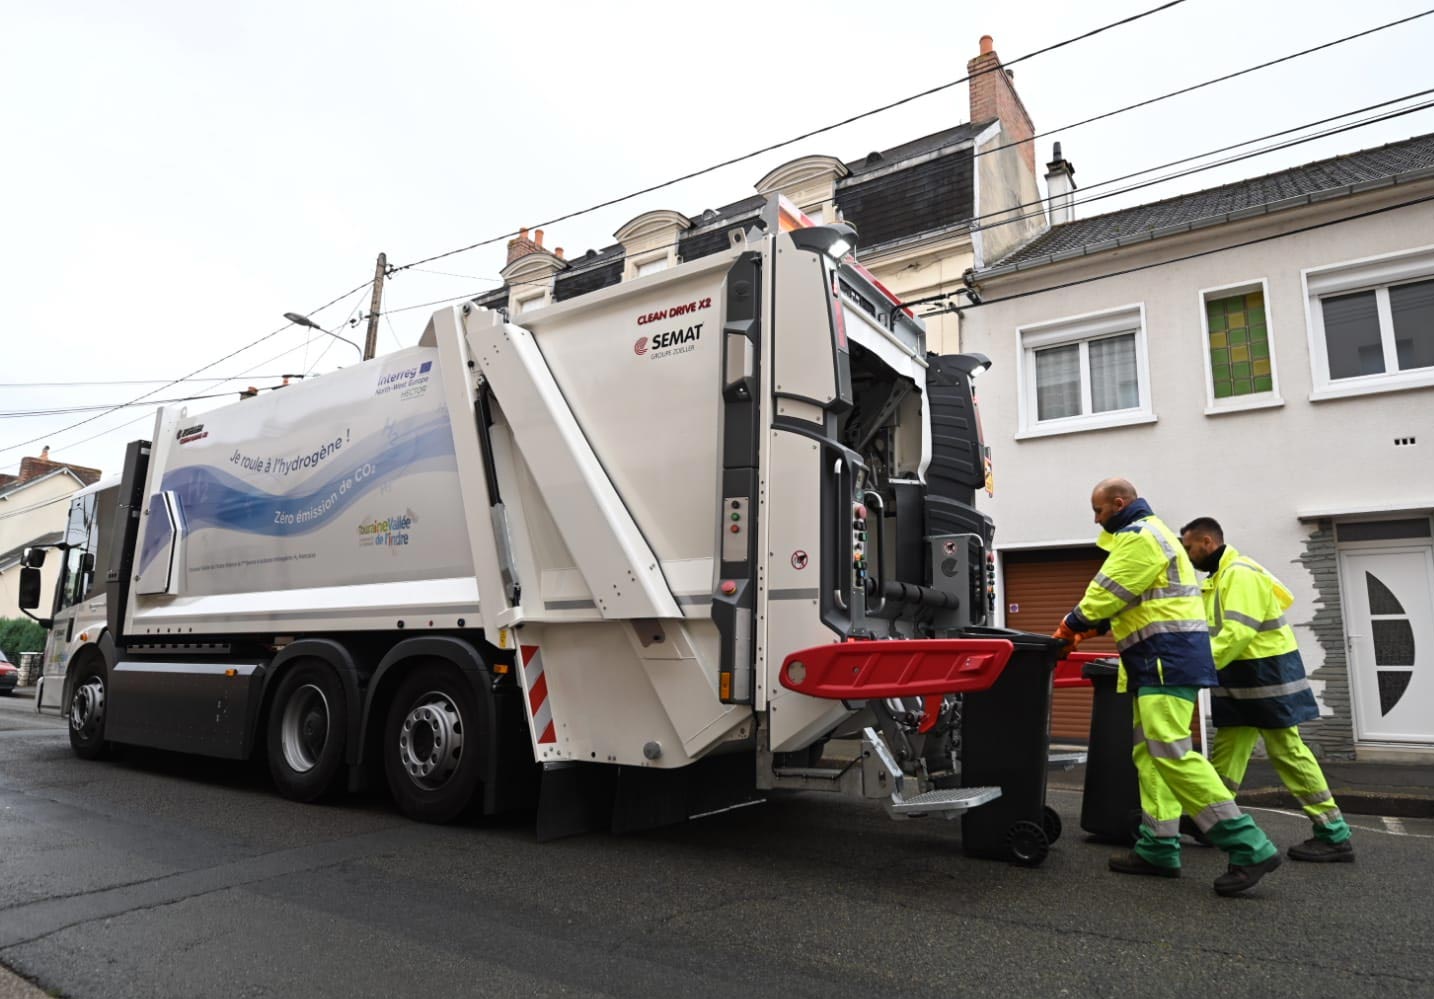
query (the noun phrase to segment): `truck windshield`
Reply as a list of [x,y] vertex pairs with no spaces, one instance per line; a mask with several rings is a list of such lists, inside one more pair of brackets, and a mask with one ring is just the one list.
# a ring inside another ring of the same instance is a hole
[[[61,591],[56,611],[94,597],[103,584],[104,570],[108,560],[108,547],[105,543],[117,491],[114,487],[76,497],[71,503],[64,541],[73,547],[67,552],[60,582]],[[95,555],[90,569],[85,569],[85,554]]]

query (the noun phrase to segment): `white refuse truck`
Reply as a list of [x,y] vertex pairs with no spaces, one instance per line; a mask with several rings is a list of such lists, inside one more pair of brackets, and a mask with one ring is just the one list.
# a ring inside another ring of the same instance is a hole
[[[117,742],[237,759],[263,753],[281,794],[310,801],[382,773],[401,811],[422,821],[536,806],[539,836],[649,826],[741,804],[778,789],[828,790],[882,800],[894,816],[975,814],[1021,799],[978,850],[1037,864],[1060,826],[1043,801],[1053,647],[1048,640],[983,627],[990,609],[992,524],[973,507],[989,472],[971,385],[985,358],[928,354],[922,325],[848,256],[856,237],[848,225],[813,225],[778,200],[724,251],[510,318],[471,303],[436,312],[417,346],[208,412],[163,408],[150,441],[128,446],[109,566],[106,626],[70,652],[63,689],[74,752],[89,759]],[[961,744],[979,700],[1023,659],[1029,693],[983,712],[1007,744]],[[1028,756],[1039,762],[1017,781],[975,781],[979,760]],[[1027,736],[1001,712],[1032,715]]]

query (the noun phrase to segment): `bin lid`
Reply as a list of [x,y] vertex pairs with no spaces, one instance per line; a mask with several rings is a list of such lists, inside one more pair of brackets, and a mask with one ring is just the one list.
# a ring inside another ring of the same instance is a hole
[[1088,679],[1097,678],[1112,678],[1118,676],[1119,662],[1117,657],[1092,660],[1082,666],[1082,676]]

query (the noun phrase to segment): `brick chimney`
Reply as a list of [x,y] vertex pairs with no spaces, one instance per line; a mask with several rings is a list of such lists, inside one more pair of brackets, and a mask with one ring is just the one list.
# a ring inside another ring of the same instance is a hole
[[[970,120],[974,125],[1000,118],[1003,133],[1001,144],[1031,140],[1035,134],[1033,124],[1013,84],[1014,72],[1002,68],[999,58],[994,49],[992,36],[986,35],[980,38],[980,55],[968,61]],[[1018,148],[1030,172],[1035,175],[1035,157],[1033,142],[1026,141]]]
[[532,253],[541,251],[542,230],[536,230],[536,239],[529,239],[529,229],[521,228],[518,236],[507,244],[507,264],[511,264],[516,260]]
[[1073,165],[1063,157],[1060,143],[1053,143],[1053,159],[1047,166],[1046,175],[1050,225],[1066,224],[1074,219],[1074,192],[1077,186],[1073,178],[1075,171]]

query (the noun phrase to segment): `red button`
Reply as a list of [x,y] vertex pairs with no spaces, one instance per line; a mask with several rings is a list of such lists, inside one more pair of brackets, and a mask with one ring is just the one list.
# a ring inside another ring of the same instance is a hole
[[733,581],[728,580],[723,582],[721,585],[721,592],[725,595],[730,596],[735,594],[737,590],[737,584]]
[[736,524],[732,524],[730,528],[731,533],[740,533],[740,525]]

